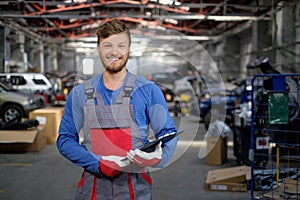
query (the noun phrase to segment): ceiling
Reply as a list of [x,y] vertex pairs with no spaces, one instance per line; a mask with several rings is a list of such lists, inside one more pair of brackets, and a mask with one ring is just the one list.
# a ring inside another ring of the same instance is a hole
[[261,20],[269,20],[272,6],[280,0],[264,1],[266,4],[261,4],[259,0],[227,0],[223,1],[219,0],[143,0],[139,1],[135,0],[25,0],[5,0],[0,2],[0,25],[5,25],[9,26],[13,29],[20,30],[30,36],[37,37],[49,43],[49,41],[58,43],[78,40],[83,37],[94,36],[97,28],[100,24],[113,18],[118,18],[123,20],[130,25],[131,28],[143,28],[143,27],[169,30],[173,30],[182,34],[188,39],[199,41],[216,40],[226,34],[233,33],[250,22]]

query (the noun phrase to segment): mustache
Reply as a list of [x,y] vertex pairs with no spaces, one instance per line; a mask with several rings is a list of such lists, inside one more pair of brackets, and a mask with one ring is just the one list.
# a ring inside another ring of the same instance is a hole
[[107,66],[105,66],[105,69],[109,72],[113,73],[117,73],[120,72],[124,67],[125,69],[128,60],[128,56],[126,60],[124,60],[124,64],[122,59],[121,58],[119,62],[121,62],[121,63],[117,65],[117,66],[111,63]]

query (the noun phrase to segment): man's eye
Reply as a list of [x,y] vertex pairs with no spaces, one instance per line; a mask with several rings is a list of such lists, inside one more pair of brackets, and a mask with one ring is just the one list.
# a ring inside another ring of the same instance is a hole
[[121,44],[120,43],[119,48],[125,48],[127,46],[125,44]]
[[103,46],[102,44],[103,48],[107,49],[111,48],[111,45],[109,44],[103,44]]

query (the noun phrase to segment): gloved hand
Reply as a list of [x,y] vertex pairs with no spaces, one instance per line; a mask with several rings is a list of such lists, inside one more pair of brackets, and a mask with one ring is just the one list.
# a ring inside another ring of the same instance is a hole
[[129,160],[125,160],[126,157],[117,156],[111,155],[113,156],[102,156],[99,162],[99,170],[105,175],[109,177],[113,177],[118,175],[122,169],[123,168],[129,166],[130,162]]
[[143,167],[153,166],[158,164],[161,160],[162,158],[162,154],[161,141],[156,147],[154,151],[149,153],[139,150],[141,149],[130,150],[127,154],[127,158],[131,161],[135,163],[137,165]]

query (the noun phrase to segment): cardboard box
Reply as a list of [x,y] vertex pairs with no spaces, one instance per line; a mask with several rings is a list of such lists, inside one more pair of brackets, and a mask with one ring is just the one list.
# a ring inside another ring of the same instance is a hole
[[206,140],[207,144],[206,148],[207,152],[206,159],[206,164],[211,165],[222,165],[227,159],[227,142],[226,138],[220,137],[208,137]]
[[34,128],[26,130],[1,130],[0,133],[0,152],[4,153],[21,152],[37,152],[41,150],[45,147],[47,143],[43,127],[36,127],[38,128]]
[[220,169],[217,169],[208,171],[206,182],[210,182],[208,183],[215,182],[219,183],[230,182],[240,182],[246,180],[250,180],[251,178],[251,167],[249,166],[244,165],[242,166],[238,166]]
[[59,127],[62,116],[64,112],[64,108],[60,107],[50,107],[48,108],[38,109],[30,112],[29,114],[29,118],[32,119],[37,119],[39,122],[40,126],[44,127],[45,131],[45,135],[47,139],[47,143],[50,144],[55,144],[58,134]]
[[248,191],[247,187],[248,188],[246,183],[213,183],[209,184],[206,184],[206,188],[207,190],[216,191],[223,191],[240,192],[244,192]]
[[207,178],[205,184],[205,188],[206,190],[219,191],[227,191],[240,192],[244,192],[248,190],[248,182],[251,178],[251,168],[248,166],[236,166],[238,167],[233,167],[222,169],[212,170],[208,171]]
[[291,179],[287,178],[284,178],[282,183],[276,188],[264,194],[263,197],[265,197],[271,199],[277,200],[292,199],[298,199],[300,192],[300,179],[296,180]]

